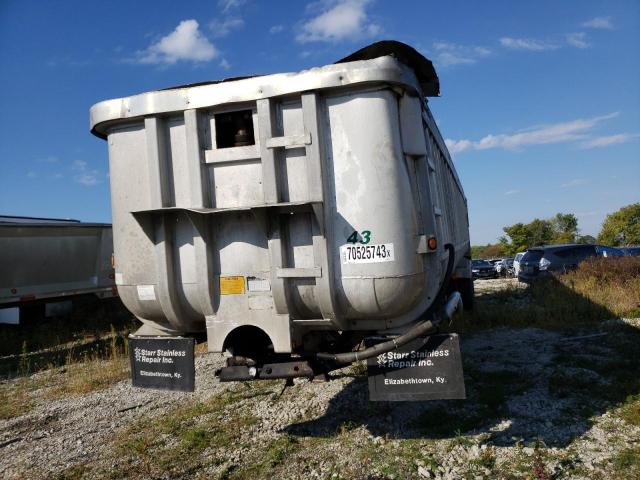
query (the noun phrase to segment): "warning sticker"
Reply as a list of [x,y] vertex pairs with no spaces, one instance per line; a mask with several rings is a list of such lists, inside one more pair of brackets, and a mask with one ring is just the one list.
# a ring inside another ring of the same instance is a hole
[[137,291],[139,299],[143,301],[150,301],[156,299],[155,293],[153,285],[137,285]]
[[266,292],[270,291],[270,282],[268,279],[264,279],[250,276],[247,279],[247,290],[250,292]]
[[228,295],[245,294],[245,281],[243,276],[220,276],[220,291],[221,295]]

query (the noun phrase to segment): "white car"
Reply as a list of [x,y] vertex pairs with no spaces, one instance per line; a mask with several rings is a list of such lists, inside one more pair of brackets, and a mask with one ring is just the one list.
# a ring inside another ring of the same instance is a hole
[[494,264],[496,271],[499,276],[505,276],[512,271],[513,267],[513,259],[509,258],[504,258],[499,260]]
[[516,254],[516,255],[513,262],[513,269],[514,275],[517,279],[520,269],[520,261],[526,252],[520,252]]

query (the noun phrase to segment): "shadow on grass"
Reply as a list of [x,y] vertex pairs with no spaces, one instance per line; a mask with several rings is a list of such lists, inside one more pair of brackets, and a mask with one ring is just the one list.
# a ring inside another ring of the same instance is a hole
[[640,329],[619,321],[608,309],[593,303],[553,278],[538,285],[525,289],[485,294],[478,300],[476,309],[448,329],[461,333],[467,400],[420,402],[368,402],[367,376],[359,375],[333,398],[324,416],[286,427],[285,431],[293,435],[330,437],[342,431],[364,425],[373,435],[407,439],[453,439],[470,434],[485,434],[493,444],[507,446],[541,440],[548,446],[563,447],[586,432],[592,424],[592,419],[636,396],[640,391]]
[[114,332],[117,336],[117,346],[121,347],[128,332],[137,329],[137,321],[126,309],[119,298],[99,300],[91,295],[74,298],[74,306],[71,314],[50,318],[44,318],[44,304],[33,306],[20,325],[12,325],[0,324],[0,378],[4,378],[27,374],[54,366],[58,366],[90,356],[94,358],[107,358],[112,352],[113,344],[111,338]]

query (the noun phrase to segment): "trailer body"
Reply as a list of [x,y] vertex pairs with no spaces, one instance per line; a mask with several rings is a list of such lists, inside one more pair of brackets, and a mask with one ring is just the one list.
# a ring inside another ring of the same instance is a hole
[[38,302],[46,305],[46,312],[54,315],[58,310],[59,302],[78,295],[93,294],[101,298],[112,297],[115,293],[115,278],[111,260],[113,250],[112,229],[110,224],[84,223],[73,220],[4,216],[0,216],[0,321],[7,323],[18,323],[20,308]]
[[177,334],[207,331],[209,350],[220,352],[265,340],[277,354],[319,349],[323,332],[399,332],[408,329],[432,303],[444,279],[448,258],[444,245],[453,245],[456,277],[470,279],[470,250],[466,199],[451,159],[424,97],[437,94],[437,77],[428,59],[395,44],[395,51],[361,53],[338,63],[304,71],[177,87],[98,103],[90,111],[91,131],[108,142],[117,287],[123,302],[145,324],[139,334]]

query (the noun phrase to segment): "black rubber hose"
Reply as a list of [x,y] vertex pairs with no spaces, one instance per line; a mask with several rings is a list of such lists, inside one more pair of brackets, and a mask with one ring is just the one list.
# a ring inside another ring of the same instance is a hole
[[[445,318],[437,316],[432,320],[427,319],[417,324],[404,334],[390,340],[373,346],[361,351],[349,352],[335,354],[329,353],[317,353],[315,357],[319,360],[332,362],[340,365],[353,363],[353,362],[370,358],[394,350],[437,327]],[[450,279],[455,261],[455,251],[452,244],[446,244],[444,248],[448,251],[448,260],[446,272],[444,280],[439,289],[434,301],[418,318],[428,315],[433,307],[437,307],[446,293],[448,288]]]

